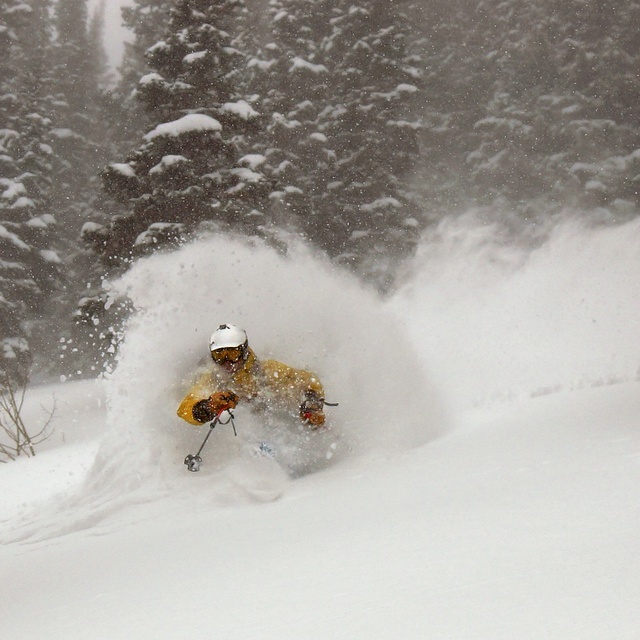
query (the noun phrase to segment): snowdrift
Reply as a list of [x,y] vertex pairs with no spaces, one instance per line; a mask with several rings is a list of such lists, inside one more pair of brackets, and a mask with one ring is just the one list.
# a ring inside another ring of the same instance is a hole
[[[416,257],[406,268],[403,287],[387,301],[297,242],[286,255],[259,241],[230,237],[208,237],[170,253],[159,253],[141,260],[120,280],[112,283],[112,296],[129,296],[134,308],[115,371],[93,393],[97,398],[82,417],[96,429],[77,471],[83,482],[53,483],[61,495],[46,492],[47,506],[23,504],[8,539],[39,539],[90,526],[123,508],[177,494],[184,502],[215,507],[273,500],[285,494],[292,478],[324,470],[361,456],[393,458],[396,453],[428,444],[457,428],[462,412],[493,402],[636,379],[640,363],[640,220],[610,227],[567,218],[534,236],[470,215],[446,221],[426,236]],[[266,429],[261,420],[242,407],[236,411],[238,438],[229,427],[216,429],[204,452],[205,464],[200,474],[189,474],[182,463],[184,456],[197,450],[207,430],[185,425],[174,412],[207,348],[209,334],[219,323],[228,321],[245,326],[256,353],[316,371],[325,384],[328,399],[341,404],[329,410],[331,430],[318,436]],[[276,445],[278,464],[255,454],[256,444],[265,438]],[[72,427],[58,424],[53,442]],[[96,420],[95,405],[109,409]],[[67,513],[63,526],[55,513]]]
[[463,408],[488,402],[633,379],[638,376],[640,364],[640,235],[640,219],[621,224],[607,224],[568,214],[534,229],[473,213],[446,220],[426,236],[414,261],[407,267],[404,285],[391,305],[410,322],[410,333],[440,390],[446,393],[446,405]]
[[[390,453],[426,443],[450,428],[436,388],[431,384],[418,350],[409,338],[407,319],[390,312],[381,297],[298,242],[285,255],[259,241],[230,237],[208,237],[170,253],[158,253],[139,261],[123,278],[111,284],[112,298],[127,297],[135,309],[128,323],[115,369],[103,383],[108,409],[104,436],[81,493],[64,496],[54,509],[73,511],[72,521],[94,520],[123,506],[160,497],[175,490],[200,501],[204,482],[209,487],[208,500],[215,504],[279,498],[291,478],[322,470],[347,458],[374,451]],[[174,414],[199,365],[208,358],[208,335],[224,321],[243,326],[258,357],[279,359],[294,366],[315,371],[324,383],[328,401],[339,402],[339,407],[327,409],[330,430],[315,435],[284,425],[269,425],[242,406],[236,410],[237,439],[229,427],[218,427],[207,443],[202,471],[192,478],[182,463],[186,454],[198,450],[207,430],[187,425]],[[265,439],[276,449],[276,463],[256,455],[256,446]]]

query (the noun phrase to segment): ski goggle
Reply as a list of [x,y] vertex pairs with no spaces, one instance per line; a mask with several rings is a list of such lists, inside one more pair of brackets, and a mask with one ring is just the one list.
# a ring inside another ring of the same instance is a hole
[[235,363],[242,359],[244,352],[244,348],[240,346],[238,347],[222,348],[211,351],[211,356],[214,361],[219,364],[228,363]]

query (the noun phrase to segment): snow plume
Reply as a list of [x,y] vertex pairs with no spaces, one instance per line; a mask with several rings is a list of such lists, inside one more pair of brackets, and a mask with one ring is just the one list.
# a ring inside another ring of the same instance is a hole
[[[285,492],[293,478],[324,470],[355,456],[384,456],[429,442],[447,430],[447,418],[408,335],[407,321],[388,310],[388,304],[354,278],[313,253],[308,247],[294,243],[285,255],[257,240],[217,236],[204,238],[173,253],[156,253],[137,262],[127,274],[110,285],[113,299],[127,295],[135,309],[128,322],[115,369],[103,383],[108,409],[105,430],[83,486],[77,492],[61,494],[46,507],[25,515],[23,524],[15,528],[14,539],[35,541],[98,525],[105,517],[142,502],[166,510],[162,497],[171,493],[177,511],[204,505],[221,506],[274,500]],[[208,429],[193,427],[176,417],[176,409],[201,365],[209,362],[209,334],[226,321],[246,328],[251,346],[260,358],[275,358],[293,366],[314,371],[322,379],[328,401],[340,404],[326,409],[330,430],[311,434],[306,428],[266,420],[241,404],[234,412],[238,436],[234,437],[231,424],[215,428],[202,454],[203,464],[200,473],[190,473],[182,463],[186,454],[197,452]],[[276,449],[275,461],[256,450],[263,439]],[[51,511],[68,513],[63,530]]]
[[637,377],[640,362],[640,220],[607,226],[569,215],[545,229],[527,232],[490,221],[476,212],[459,218],[449,219],[427,234],[407,274],[406,283],[393,301],[396,308],[414,321],[411,330],[435,382],[455,406],[472,405],[513,395],[535,395],[559,389],[601,384]]
[[[352,454],[415,446],[430,440],[446,426],[436,395],[408,338],[406,322],[389,313],[384,302],[355,279],[317,257],[305,246],[295,244],[285,256],[259,241],[217,236],[200,240],[173,253],[158,253],[140,260],[122,279],[112,284],[114,296],[129,296],[135,311],[127,327],[116,368],[107,383],[110,429],[99,454],[91,479],[102,491],[110,485],[117,493],[158,479],[158,486],[171,487],[210,473],[220,473],[235,454],[241,440],[261,440],[261,420],[241,405],[235,413],[239,438],[234,438],[230,427],[217,428],[203,453],[208,467],[198,474],[189,474],[182,463],[185,454],[196,451],[207,431],[184,424],[174,413],[201,361],[207,362],[209,334],[224,322],[236,323],[247,330],[252,348],[260,358],[273,358],[317,373],[325,386],[327,401],[340,403],[337,408],[327,407],[330,431],[321,435],[304,433],[297,445],[307,451],[294,453],[292,464],[300,472],[316,470]],[[291,447],[291,442],[280,442],[272,431],[266,438],[275,438],[276,446]]]

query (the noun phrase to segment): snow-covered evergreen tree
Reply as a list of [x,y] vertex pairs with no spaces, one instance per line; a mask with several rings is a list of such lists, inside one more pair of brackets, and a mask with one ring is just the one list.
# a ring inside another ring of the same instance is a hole
[[581,3],[576,1],[558,9],[557,13],[562,37],[558,39],[557,52],[560,68],[563,94],[573,98],[569,121],[563,131],[570,144],[564,165],[564,172],[577,180],[584,205],[609,206],[622,199],[624,208],[635,207],[636,211],[640,210],[640,178],[638,173],[640,149],[640,74],[640,42],[637,36],[640,25],[640,1],[615,0]]
[[106,88],[113,84],[113,73],[110,68],[107,52],[105,48],[106,10],[106,4],[107,0],[100,0],[100,1],[89,18],[87,32],[88,41],[90,45],[88,52],[92,59],[91,64],[95,74],[98,87],[102,88]]
[[133,35],[133,39],[124,43],[124,53],[119,71],[120,77],[119,82],[109,91],[110,103],[109,108],[114,117],[110,138],[118,146],[118,153],[113,157],[121,157],[131,149],[132,141],[140,139],[148,129],[150,122],[141,102],[137,98],[138,80],[149,72],[148,62],[145,55],[148,48],[161,39],[167,28],[173,0],[134,0],[121,8],[122,23]]
[[166,31],[169,21],[171,8],[174,0],[134,0],[133,4],[122,7],[121,11],[123,23],[134,35],[132,42],[126,42],[121,71],[124,80],[134,86],[139,78],[147,72],[147,62],[145,56],[147,49],[157,42]]
[[[50,225],[55,219],[55,253],[50,251],[45,254],[51,261],[61,256],[63,261],[54,265],[60,275],[60,284],[46,316],[31,325],[35,328],[31,342],[39,376],[66,373],[69,365],[75,371],[79,370],[77,358],[72,364],[67,356],[58,352],[60,342],[68,340],[72,332],[73,316],[80,293],[86,286],[95,267],[80,241],[80,228],[95,205],[95,196],[99,188],[99,169],[106,163],[108,155],[106,140],[103,94],[99,84],[105,77],[105,68],[101,56],[101,41],[89,38],[86,0],[30,0],[31,17],[23,48],[30,63],[21,67],[20,78],[30,86],[19,99],[23,107],[35,100],[38,108],[30,106],[29,117],[21,121],[35,124],[37,115],[38,129],[44,131],[46,145],[40,145],[40,165],[47,168],[46,216],[39,216]],[[93,24],[92,38],[99,37],[99,20]],[[46,285],[51,287],[53,280],[50,275]],[[49,155],[41,156],[45,149]]]
[[104,69],[96,66],[100,62],[95,50],[102,44],[89,42],[87,0],[57,0],[55,12],[56,38],[54,52],[55,110],[52,115],[54,126],[52,133],[54,140],[53,145],[58,160],[52,204],[57,218],[70,242],[74,245],[90,209],[90,202],[99,185],[98,172],[107,160],[103,122],[101,115],[102,99],[99,81],[103,76]]
[[[473,5],[453,0],[434,3],[423,27],[430,57],[426,78],[430,89],[426,94],[429,111],[425,119],[432,126],[424,132],[425,180],[431,190],[424,193],[435,202],[442,188],[429,177],[436,175],[441,183],[456,182],[462,197],[484,203],[503,200],[515,205],[535,199],[565,203],[576,193],[581,206],[600,206],[633,194],[633,153],[640,145],[637,129],[640,79],[635,71],[640,63],[640,47],[636,34],[640,25],[640,2],[619,0],[587,3],[576,0],[555,4],[540,0],[484,0]],[[448,186],[447,197],[456,191]]]
[[117,217],[107,226],[86,228],[85,236],[102,255],[106,263],[116,263],[161,245],[179,241],[195,229],[205,224],[222,225],[246,233],[260,233],[264,229],[271,184],[260,170],[265,157],[254,152],[252,140],[262,128],[261,114],[242,92],[242,85],[234,76],[247,62],[234,37],[234,23],[245,7],[241,0],[178,0],[172,10],[166,37],[149,48],[147,55],[152,71],[141,78],[138,93],[153,124],[140,145],[121,163],[112,163],[104,173],[104,183],[108,192],[128,207],[127,213]]
[[409,47],[413,35],[399,2],[311,0],[270,0],[271,33],[263,39],[261,50],[250,62],[256,88],[270,116],[266,157],[283,185],[282,200],[303,235],[332,256],[359,269],[383,285],[388,278],[392,263],[412,249],[418,228],[415,197],[411,184],[418,151],[419,119],[415,116],[414,99],[419,91],[420,63]]
[[38,321],[56,281],[60,260],[54,248],[55,219],[49,211],[52,148],[46,142],[51,123],[45,114],[48,106],[46,93],[47,75],[45,63],[49,41],[48,2],[44,0],[31,0],[31,2],[4,2],[0,4],[0,115],[2,122],[0,129],[0,378],[6,376],[21,380],[26,380],[32,356],[30,341],[32,328]]
[[271,30],[262,40],[260,50],[248,63],[252,74],[252,87],[263,99],[263,107],[269,117],[266,133],[265,154],[269,166],[280,183],[277,206],[283,210],[287,222],[315,243],[326,231],[326,216],[317,206],[329,180],[329,167],[334,152],[327,147],[327,137],[318,130],[318,117],[330,94],[329,69],[322,63],[320,47],[323,38],[329,34],[333,3],[326,0],[271,0],[267,13]]
[[319,131],[328,138],[328,145],[335,153],[331,181],[322,195],[319,207],[329,214],[328,225],[320,240],[330,252],[350,262],[363,263],[360,268],[384,284],[391,271],[389,264],[410,251],[414,244],[418,226],[412,185],[413,171],[418,158],[418,131],[421,123],[412,115],[412,103],[418,90],[420,70],[409,56],[408,42],[409,24],[401,10],[401,3],[377,0],[335,2],[334,17],[330,20],[331,32],[322,43],[323,62],[328,67],[331,80],[331,96],[319,116]]

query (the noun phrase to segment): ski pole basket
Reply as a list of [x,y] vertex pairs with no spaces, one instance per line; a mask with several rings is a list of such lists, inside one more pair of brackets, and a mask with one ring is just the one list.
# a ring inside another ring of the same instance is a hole
[[[229,410],[225,410],[218,414],[210,424],[209,429],[199,450],[194,454],[189,454],[185,457],[184,462],[190,472],[197,472],[200,470],[202,463],[202,459],[200,455],[213,430],[218,424],[225,425],[231,423],[235,437],[237,434],[233,413]],[[229,416],[228,418],[224,423],[221,419],[221,415],[226,412]]]

